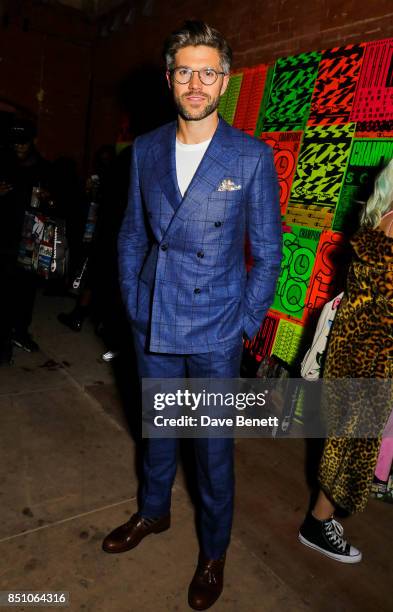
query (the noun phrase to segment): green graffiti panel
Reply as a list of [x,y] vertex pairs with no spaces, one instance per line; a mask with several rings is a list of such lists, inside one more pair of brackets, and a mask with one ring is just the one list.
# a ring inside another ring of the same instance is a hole
[[301,320],[305,306],[307,292],[314,265],[321,232],[317,230],[293,225],[286,225],[284,228],[283,239],[283,257],[280,274],[277,284],[275,297],[272,305],[272,309],[286,315]]
[[271,354],[281,359],[290,365],[294,365],[298,356],[303,334],[304,334],[304,327],[293,322],[281,319],[278,326]]
[[318,51],[279,59],[276,63],[268,100],[262,125],[262,131],[291,131],[302,130],[306,123],[310,110],[310,104],[321,55]]
[[290,202],[323,206],[335,207],[338,201],[343,179],[349,156],[355,128],[355,124],[307,127],[305,131],[295,175],[293,181],[290,198]]
[[243,76],[243,73],[239,73],[231,76],[229,82],[227,89],[223,96],[221,96],[220,101],[218,108],[218,111],[225,121],[232,125],[235,115],[238,100],[241,88]]

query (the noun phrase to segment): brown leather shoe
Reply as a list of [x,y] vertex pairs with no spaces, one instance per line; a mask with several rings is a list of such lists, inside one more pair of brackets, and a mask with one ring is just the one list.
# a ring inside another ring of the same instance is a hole
[[188,600],[190,607],[196,610],[206,610],[214,604],[221,594],[223,589],[223,576],[225,561],[225,554],[218,560],[207,559],[200,554],[196,571],[189,587]]
[[170,514],[154,519],[142,517],[135,513],[128,522],[116,528],[104,539],[102,547],[105,552],[112,553],[119,553],[127,551],[137,546],[143,538],[152,533],[159,533],[167,530],[170,526]]

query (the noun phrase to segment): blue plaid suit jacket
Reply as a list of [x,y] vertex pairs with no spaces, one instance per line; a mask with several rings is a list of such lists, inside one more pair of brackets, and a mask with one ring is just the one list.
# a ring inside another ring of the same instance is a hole
[[[177,184],[175,157],[176,123],[171,123],[136,139],[133,146],[129,202],[119,235],[119,267],[122,295],[135,330],[146,336],[148,347],[152,352],[186,354],[209,352],[236,343],[244,331],[250,338],[255,335],[273,298],[281,260],[281,227],[277,180],[271,150],[267,145],[236,130],[220,119],[216,132],[183,198]],[[254,264],[247,276],[245,265],[245,235],[247,231]],[[232,190],[217,190],[225,179],[230,179],[238,189]]]

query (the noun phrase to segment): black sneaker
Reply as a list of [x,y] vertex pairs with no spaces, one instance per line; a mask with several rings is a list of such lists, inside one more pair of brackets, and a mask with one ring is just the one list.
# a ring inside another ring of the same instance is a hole
[[343,535],[344,531],[342,525],[333,518],[321,521],[317,519],[309,512],[300,528],[298,537],[300,542],[305,545],[316,550],[325,555],[340,562],[353,564],[361,561],[362,557],[362,553],[344,540]]
[[39,351],[39,346],[32,338],[29,333],[15,333],[12,339],[13,344],[18,347],[28,352],[35,352]]

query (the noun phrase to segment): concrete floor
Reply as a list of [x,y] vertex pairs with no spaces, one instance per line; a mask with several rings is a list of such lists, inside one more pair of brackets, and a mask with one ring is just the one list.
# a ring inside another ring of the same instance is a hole
[[[135,444],[129,431],[139,405],[130,382],[133,374],[132,362],[122,362],[122,377],[111,366],[98,360],[104,348],[88,321],[79,335],[59,325],[56,318],[58,312],[72,310],[72,299],[39,296],[32,330],[41,347],[38,354],[28,354],[16,349],[14,366],[0,368],[0,428],[2,441],[0,451],[0,590],[68,591],[71,595],[69,609],[96,612],[130,612],[135,609],[150,612],[188,611],[187,588],[194,571],[198,550],[194,525],[194,513],[182,470],[178,474],[173,494],[173,519],[170,531],[145,539],[135,550],[117,556],[101,552],[101,541],[109,530],[126,520],[136,509],[137,482]],[[393,568],[391,549],[391,507],[372,500],[366,513],[345,522],[346,531],[364,552],[364,562],[351,567],[326,559],[297,543],[297,534],[309,497],[304,468],[305,446],[302,440],[241,440],[236,444],[237,480],[236,512],[231,546],[228,555],[224,594],[212,609],[224,612],[313,612],[390,611]]]

